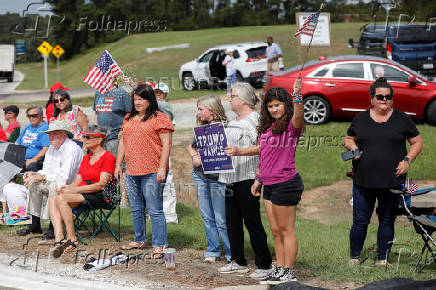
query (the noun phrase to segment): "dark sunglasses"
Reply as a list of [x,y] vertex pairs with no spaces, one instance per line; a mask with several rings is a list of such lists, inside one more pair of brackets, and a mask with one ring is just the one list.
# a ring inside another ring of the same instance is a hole
[[94,139],[98,138],[98,137],[87,135],[86,135],[82,136],[82,137],[87,140]]
[[27,113],[27,117],[30,119],[31,118],[37,118],[40,116],[37,114],[30,114],[32,115],[28,114]]
[[375,95],[376,99],[380,101],[384,100],[384,99],[388,100],[388,101],[393,99],[393,97],[390,93],[389,95]]
[[65,97],[61,97],[58,99],[55,98],[53,101],[55,103],[60,103],[64,101],[65,101],[66,98]]

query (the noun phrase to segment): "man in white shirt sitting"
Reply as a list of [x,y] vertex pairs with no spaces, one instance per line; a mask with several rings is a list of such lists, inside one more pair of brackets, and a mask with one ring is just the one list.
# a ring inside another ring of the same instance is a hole
[[[23,177],[25,184],[29,189],[29,194],[27,204],[27,211],[32,217],[32,223],[29,227],[17,231],[17,234],[23,236],[33,233],[42,233],[40,219],[49,219],[49,211],[47,205],[48,196],[56,195],[56,188],[66,184],[68,185],[72,183],[76,176],[83,157],[83,150],[72,140],[73,135],[69,130],[68,124],[62,121],[51,121],[48,131],[43,132],[49,135],[50,146],[46,152],[42,170],[35,172],[31,171],[25,172]],[[54,238],[53,229],[51,223],[48,231],[43,238],[47,239]]]

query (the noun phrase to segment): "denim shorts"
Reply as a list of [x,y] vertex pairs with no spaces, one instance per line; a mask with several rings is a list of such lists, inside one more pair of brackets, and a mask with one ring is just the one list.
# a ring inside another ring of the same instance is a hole
[[271,201],[274,205],[283,206],[296,206],[299,202],[301,198],[302,194],[304,190],[304,185],[302,181],[301,177],[298,173],[294,178],[285,182],[269,185],[264,185],[263,199]]

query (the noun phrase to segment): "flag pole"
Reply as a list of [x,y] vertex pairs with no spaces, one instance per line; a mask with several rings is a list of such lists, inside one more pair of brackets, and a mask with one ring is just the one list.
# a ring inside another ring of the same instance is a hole
[[[319,16],[316,21],[315,26],[313,30],[309,44],[306,50],[306,54],[304,58],[302,66],[300,70],[300,79],[301,77],[302,71],[304,68],[305,63],[306,63],[310,48],[313,38],[317,25],[319,18]],[[322,2],[320,7],[319,11],[321,11],[324,5],[324,2]]]

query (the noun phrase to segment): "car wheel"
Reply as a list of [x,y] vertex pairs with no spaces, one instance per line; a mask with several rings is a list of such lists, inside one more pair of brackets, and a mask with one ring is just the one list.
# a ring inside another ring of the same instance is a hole
[[190,91],[195,90],[197,87],[197,85],[193,77],[192,73],[188,72],[189,73],[184,73],[182,77],[182,83],[185,90]]
[[304,119],[306,123],[315,125],[325,123],[330,119],[331,111],[330,105],[324,98],[320,96],[316,96],[312,95],[304,98]]
[[428,107],[426,113],[427,120],[429,124],[436,126],[436,100],[435,100],[431,102]]

